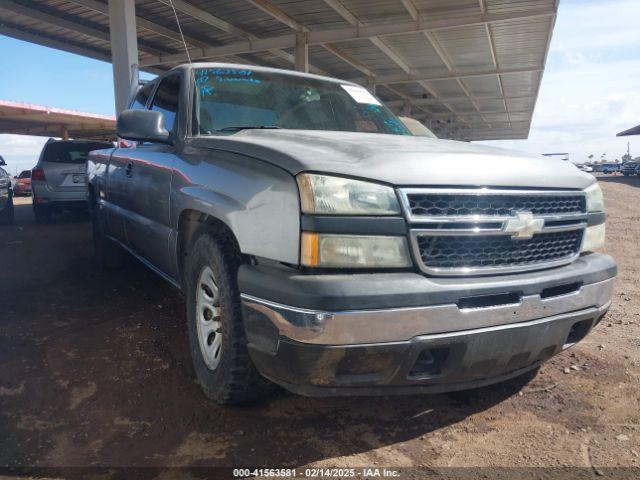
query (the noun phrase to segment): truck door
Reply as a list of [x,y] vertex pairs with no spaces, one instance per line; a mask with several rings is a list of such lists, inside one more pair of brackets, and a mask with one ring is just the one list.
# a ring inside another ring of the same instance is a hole
[[[118,148],[113,153],[108,164],[107,171],[107,217],[109,234],[117,239],[126,246],[130,246],[126,231],[126,221],[130,196],[135,192],[127,174],[127,166],[130,161],[128,157],[133,148]],[[155,83],[148,83],[139,89],[133,102],[130,107],[132,109],[146,109],[148,105]]]
[[[130,248],[163,272],[171,276],[175,273],[169,256],[170,216],[170,197],[173,169],[177,158],[174,146],[160,143],[144,142],[135,148],[122,150],[126,158],[123,158],[125,182],[128,182],[128,194],[126,198],[126,232]],[[181,73],[177,72],[166,76],[161,80],[151,101],[150,108],[163,113],[166,129],[171,132],[175,131],[180,95]]]

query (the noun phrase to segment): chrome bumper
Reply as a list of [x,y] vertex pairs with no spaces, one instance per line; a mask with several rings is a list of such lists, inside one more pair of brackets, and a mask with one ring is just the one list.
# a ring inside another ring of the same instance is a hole
[[321,345],[351,345],[407,341],[418,336],[444,335],[467,331],[490,328],[569,316],[575,313],[590,311],[596,316],[604,314],[611,302],[615,277],[604,281],[581,286],[571,293],[543,298],[539,294],[520,297],[517,302],[481,308],[462,308],[457,304],[447,304],[419,307],[372,310],[357,310],[327,311],[304,309],[272,302],[245,294],[241,295],[248,329],[254,322],[264,328],[265,323],[280,337],[285,337],[297,342]]

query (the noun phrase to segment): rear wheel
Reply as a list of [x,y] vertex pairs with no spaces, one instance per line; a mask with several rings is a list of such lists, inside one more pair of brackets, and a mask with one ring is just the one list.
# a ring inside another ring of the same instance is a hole
[[207,397],[221,404],[234,404],[250,402],[263,398],[274,390],[275,386],[259,374],[249,356],[242,318],[240,296],[237,284],[237,271],[240,264],[240,256],[234,241],[226,236],[203,233],[195,241],[187,259],[185,270],[185,283],[187,298],[187,314],[190,349],[197,378]]
[[6,225],[10,225],[14,223],[14,208],[12,195],[10,194],[8,197],[7,202],[4,209],[0,213],[0,223]]

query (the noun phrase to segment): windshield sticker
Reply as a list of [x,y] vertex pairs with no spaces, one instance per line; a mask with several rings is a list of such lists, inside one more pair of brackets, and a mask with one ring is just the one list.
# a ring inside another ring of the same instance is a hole
[[341,85],[342,88],[358,103],[374,105],[381,105],[379,101],[367,90],[365,88],[356,86],[348,85]]

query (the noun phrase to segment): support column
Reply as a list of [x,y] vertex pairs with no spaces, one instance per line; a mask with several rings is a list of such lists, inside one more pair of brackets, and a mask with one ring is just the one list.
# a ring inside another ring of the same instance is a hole
[[296,34],[295,57],[295,70],[308,73],[309,71],[308,46],[307,39],[307,35],[303,33]]
[[134,75],[132,67],[138,64],[138,54],[135,9],[135,0],[109,0],[108,4],[109,14],[111,50],[114,84],[116,115],[126,108]]

